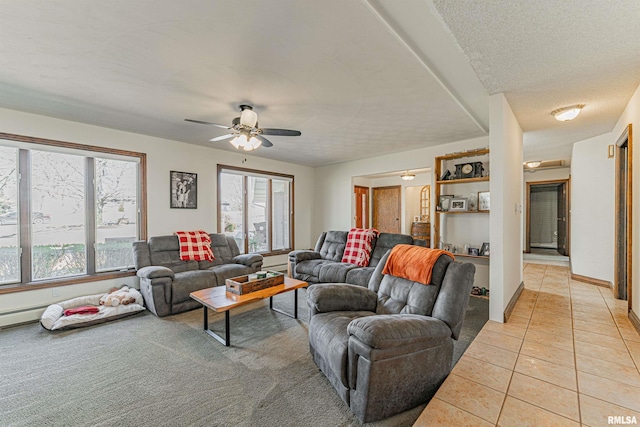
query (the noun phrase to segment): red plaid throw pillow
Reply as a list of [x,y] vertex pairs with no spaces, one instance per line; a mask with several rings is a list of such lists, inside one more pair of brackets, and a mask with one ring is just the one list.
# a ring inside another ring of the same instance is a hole
[[366,229],[352,228],[348,234],[345,250],[343,255],[342,262],[356,265],[362,267],[368,266],[372,249],[372,240],[380,233],[375,229]]
[[199,261],[212,261],[215,259],[211,248],[211,239],[207,231],[197,230],[195,231],[179,231],[174,233],[178,236],[180,244],[180,258],[184,261],[194,260]]

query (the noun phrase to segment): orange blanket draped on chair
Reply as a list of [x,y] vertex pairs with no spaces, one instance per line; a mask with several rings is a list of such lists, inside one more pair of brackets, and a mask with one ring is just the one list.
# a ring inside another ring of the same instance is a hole
[[438,249],[432,249],[419,246],[400,244],[393,247],[385,265],[382,273],[425,284],[430,284],[432,275],[433,268],[438,258],[443,254],[450,256],[453,260],[455,257],[449,252]]

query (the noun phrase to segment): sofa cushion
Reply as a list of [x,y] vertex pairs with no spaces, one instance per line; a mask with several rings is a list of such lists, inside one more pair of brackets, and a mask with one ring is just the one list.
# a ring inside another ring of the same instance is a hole
[[190,300],[189,294],[192,292],[207,288],[216,286],[217,284],[215,275],[211,271],[203,270],[195,270],[176,273],[172,285],[172,304],[174,304]]
[[375,269],[374,267],[362,267],[360,268],[355,268],[348,271],[346,277],[346,283],[367,287],[370,279]]
[[302,274],[309,275],[317,277],[319,276],[320,269],[323,264],[332,263],[332,261],[324,259],[312,259],[314,260],[303,261],[296,264],[296,274]]
[[370,258],[369,267],[376,267],[383,255],[397,244],[413,244],[413,238],[408,235],[389,233],[380,233],[375,243],[375,246]]
[[226,279],[246,275],[254,272],[254,269],[241,264],[225,264],[223,265],[215,266],[208,269],[216,275],[217,285],[220,286],[225,286]]
[[357,268],[357,266],[350,264],[339,262],[327,262],[320,265],[318,277],[321,283],[346,283],[347,273],[351,270]]
[[196,270],[198,269],[198,261],[180,261],[180,246],[177,236],[158,236],[156,237],[151,237],[148,242],[151,265],[167,267],[175,273]]
[[342,259],[347,239],[348,232],[344,231],[328,231],[325,236],[319,252],[323,259],[333,261],[340,262]]
[[431,316],[434,304],[440,290],[440,286],[434,284],[427,286],[421,283],[389,275],[385,275],[381,280],[378,292],[378,301],[377,314],[417,314]]
[[311,317],[309,325],[309,329],[315,332],[309,335],[309,344],[311,348],[321,350],[322,357],[322,361],[317,361],[319,366],[328,378],[333,381],[339,381],[344,387],[348,388],[347,369],[347,353],[349,336],[347,330],[348,324],[354,319],[362,317],[375,315],[375,313],[366,311],[339,311],[335,312],[320,313]]

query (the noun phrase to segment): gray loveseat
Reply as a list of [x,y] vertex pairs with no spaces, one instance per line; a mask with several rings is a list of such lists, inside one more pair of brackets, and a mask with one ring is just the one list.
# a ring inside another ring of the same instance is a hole
[[342,398],[363,423],[379,420],[422,404],[431,398],[451,370],[454,339],[458,339],[466,311],[473,282],[475,266],[469,263],[452,262],[450,257],[441,254],[434,266],[430,285],[381,274],[388,255],[384,255],[378,264],[367,288],[343,283],[309,287],[307,293],[310,312],[309,333],[310,350],[315,362]]
[[258,254],[240,254],[235,240],[222,234],[210,234],[212,242],[211,247],[215,258],[214,262],[204,261],[181,261],[178,236],[164,236],[152,237],[147,241],[137,241],[133,243],[134,262],[140,282],[140,289],[148,309],[159,317],[175,314],[201,307],[199,303],[189,297],[190,293],[201,289],[224,285],[227,278],[249,274],[261,270],[264,258]]
[[427,246],[427,241],[415,239],[408,235],[389,233],[382,233],[371,242],[373,248],[368,266],[362,267],[341,262],[347,241],[348,231],[328,231],[321,234],[315,246],[315,250],[297,250],[289,253],[289,265],[292,277],[310,283],[347,283],[366,287],[373,272],[383,255],[397,244],[413,244],[421,246]]

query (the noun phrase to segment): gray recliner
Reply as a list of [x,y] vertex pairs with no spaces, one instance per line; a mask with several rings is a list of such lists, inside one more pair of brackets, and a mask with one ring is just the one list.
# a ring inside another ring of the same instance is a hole
[[427,285],[398,277],[382,274],[389,252],[379,262],[369,282],[368,288],[340,283],[309,287],[307,292],[310,311],[309,332],[310,351],[317,365],[327,377],[340,396],[363,423],[378,420],[409,409],[430,400],[451,370],[454,339],[458,338],[467,307],[474,277],[475,265],[468,263],[453,262],[450,257],[441,254],[433,268],[431,284]]

